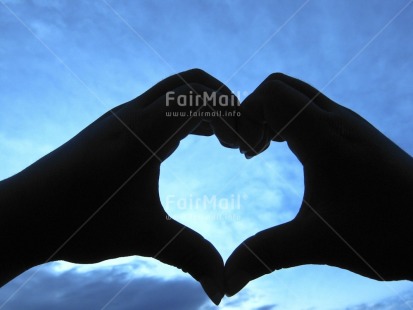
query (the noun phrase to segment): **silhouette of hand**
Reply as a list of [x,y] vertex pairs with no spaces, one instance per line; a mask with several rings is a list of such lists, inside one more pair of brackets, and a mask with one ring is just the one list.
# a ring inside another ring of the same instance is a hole
[[409,250],[413,233],[413,162],[412,158],[365,120],[354,112],[337,104],[306,83],[282,74],[272,74],[241,104],[241,118],[239,122],[239,132],[252,148],[244,144],[240,149],[248,157],[254,156],[267,147],[271,139],[278,141],[287,141],[289,147],[302,163],[304,170],[305,191],[301,207],[296,217],[291,221],[260,232],[244,241],[227,260],[225,268],[226,294],[231,296],[243,288],[249,281],[278,269],[307,264],[325,264],[346,269],[367,277],[379,280],[413,279],[413,252]]
[[[216,100],[225,99],[238,104],[236,97],[219,81],[202,71],[194,69],[165,79],[137,98],[108,112],[90,125],[69,141],[15,176],[3,182],[0,197],[5,205],[19,207],[7,209],[7,217],[1,217],[2,236],[11,241],[2,248],[11,252],[12,258],[6,271],[2,270],[3,280],[7,280],[28,268],[46,261],[59,259],[77,263],[93,263],[117,257],[136,255],[154,257],[160,261],[177,267],[190,274],[201,283],[205,291],[215,303],[219,303],[224,294],[224,265],[221,257],[213,245],[196,232],[168,217],[161,204],[158,191],[160,164],[178,147],[180,140],[192,133],[203,135],[216,134],[222,144],[231,147],[239,147],[229,142],[235,141],[235,117],[190,117],[191,112],[211,111],[210,106],[194,106],[195,101],[189,102],[197,94],[211,96],[218,89]],[[19,227],[12,226],[11,218],[19,218]],[[231,107],[213,106],[215,110],[231,109]],[[167,112],[180,112],[180,116],[168,116]]]

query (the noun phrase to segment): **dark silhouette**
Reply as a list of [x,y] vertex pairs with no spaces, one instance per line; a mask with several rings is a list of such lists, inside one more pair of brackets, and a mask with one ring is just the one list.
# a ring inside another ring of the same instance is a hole
[[[0,280],[2,285],[25,270],[50,260],[64,260],[76,263],[93,263],[113,258],[135,255],[154,257],[163,262],[177,267],[189,273],[200,282],[208,295],[215,303],[219,303],[224,294],[224,266],[222,258],[213,245],[196,232],[169,218],[161,205],[158,192],[158,184],[160,165],[178,146],[180,141],[190,133],[205,135],[216,134],[225,145],[230,145],[227,141],[237,141],[235,130],[235,116],[221,118],[215,117],[168,117],[167,112],[187,112],[211,109],[207,106],[201,107],[179,105],[175,102],[166,102],[166,92],[175,91],[175,97],[212,92],[219,89],[217,100],[222,96],[234,97],[228,88],[222,87],[222,83],[200,70],[191,70],[165,79],[134,100],[121,105],[106,113],[66,143],[19,173],[0,182],[0,231],[2,252],[0,264]],[[233,108],[217,106],[213,109],[228,110]]]
[[[251,280],[276,269],[306,264],[327,264],[340,267],[378,280],[413,279],[412,255],[409,244],[412,233],[413,159],[357,114],[335,103],[304,82],[279,74],[270,75],[239,107],[236,97],[222,83],[201,70],[194,69],[165,79],[137,98],[113,109],[94,122],[69,141],[16,175],[0,182],[0,231],[2,250],[0,265],[0,283],[4,284],[27,269],[51,260],[65,260],[77,263],[93,263],[112,258],[135,255],[152,257],[190,273],[202,286],[214,303],[218,304],[224,295],[234,295]],[[223,260],[213,245],[196,232],[169,218],[160,203],[158,185],[160,165],[178,146],[180,141],[191,133],[201,135],[216,135],[224,147],[238,148],[249,158],[263,151],[271,141],[285,141],[304,166],[305,194],[300,211],[294,221],[263,231],[248,239],[234,251],[224,267]],[[236,102],[236,106],[214,105],[184,105],[175,100],[167,101],[170,90],[176,95],[189,98],[195,94],[217,94],[215,101]],[[221,114],[222,117],[199,115],[191,118],[190,113],[204,111],[233,112],[235,108],[242,116]],[[179,117],[168,117],[168,112],[182,112]]]
[[376,280],[413,280],[413,252],[411,246],[413,231],[413,158],[406,153],[356,113],[334,102],[306,83],[282,74],[277,73],[269,76],[241,105],[242,118],[238,122],[239,132],[253,149],[244,144],[240,149],[250,158],[268,146],[270,140],[287,141],[289,147],[303,165],[304,171],[305,192],[299,213],[292,221],[260,232],[244,241],[227,260],[225,268],[226,294],[230,296],[242,289],[249,281],[275,270],[306,264],[324,264],[340,267]]

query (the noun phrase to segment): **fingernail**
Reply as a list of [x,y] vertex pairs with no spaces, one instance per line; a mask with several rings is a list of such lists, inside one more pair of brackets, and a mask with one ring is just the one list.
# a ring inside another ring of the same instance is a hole
[[234,295],[239,292],[242,288],[246,286],[250,280],[251,277],[246,273],[242,271],[240,271],[234,274],[235,275],[230,276],[226,283],[227,283],[226,292],[226,296],[230,297]]
[[204,290],[210,299],[212,300],[215,305],[219,305],[220,302],[224,296],[223,288],[220,289],[221,285],[209,277],[205,277],[200,280],[200,282]]

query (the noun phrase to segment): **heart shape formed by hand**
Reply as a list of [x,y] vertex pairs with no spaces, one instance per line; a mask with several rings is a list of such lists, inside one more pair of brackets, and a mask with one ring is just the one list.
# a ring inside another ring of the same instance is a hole
[[[282,74],[272,74],[240,105],[230,90],[219,81],[201,70],[190,70],[165,79],[140,96],[109,111],[63,145],[13,177],[1,182],[0,200],[8,217],[19,221],[2,221],[3,251],[10,254],[3,264],[10,267],[0,275],[3,284],[27,268],[52,260],[65,260],[77,263],[92,263],[123,256],[149,256],[188,272],[201,283],[209,297],[218,305],[224,294],[233,295],[253,279],[277,269],[307,264],[327,264],[347,269],[368,277],[382,280],[413,279],[412,255],[404,250],[413,232],[411,222],[413,209],[408,207],[413,199],[413,159],[356,113],[337,104],[306,83]],[[271,141],[285,141],[304,166],[305,193],[300,210],[293,221],[262,231],[246,240],[234,251],[225,264],[215,247],[198,233],[167,217],[159,198],[159,184],[160,165],[189,133],[201,135],[215,134],[224,147],[237,148],[249,159],[266,149]],[[236,102],[231,105],[213,103]],[[399,208],[387,208],[395,204]],[[383,255],[377,255],[378,248]]]
[[[225,293],[231,297],[250,281],[274,270],[306,264],[327,264],[347,269],[374,279],[386,280],[401,279],[400,269],[395,263],[375,254],[376,249],[383,246],[381,241],[389,232],[371,229],[370,223],[385,223],[396,214],[385,209],[386,205],[395,199],[396,195],[388,190],[388,185],[378,181],[384,172],[406,193],[412,177],[411,171],[401,178],[403,167],[411,166],[411,158],[397,147],[360,116],[334,102],[306,83],[283,74],[271,74],[238,108],[239,113],[235,119],[211,120],[211,128],[223,146],[239,148],[247,159],[255,156],[267,149],[271,141],[287,141],[289,147],[304,166],[305,192],[300,210],[294,220],[261,232],[246,240],[234,251],[225,264]],[[206,282],[204,288],[215,303],[223,293],[217,278]],[[386,169],[388,158],[397,159],[402,165],[390,174]],[[372,166],[371,159],[361,158],[367,150],[382,154]],[[388,254],[400,251],[400,246],[386,245]],[[395,220],[390,223],[392,228],[398,226]],[[404,231],[408,225],[406,221],[401,227]],[[406,269],[409,261],[403,260],[403,265]],[[379,205],[380,215],[375,217]],[[401,214],[396,217],[398,221],[402,218]],[[377,195],[386,192],[388,196]],[[351,148],[359,148],[355,153]],[[357,219],[353,218],[356,209]]]
[[[239,114],[235,120],[222,119],[211,126],[223,146],[239,148],[247,159],[255,156],[267,149],[271,141],[285,141],[303,165],[306,188],[301,207],[294,220],[261,232],[241,243],[227,260],[224,273],[225,293],[229,296],[234,295],[250,281],[278,269],[308,264],[326,264],[343,268],[374,279],[391,280],[413,277],[408,261],[391,260],[375,254],[377,248],[383,248],[382,240],[389,232],[373,228],[377,223],[388,224],[396,230],[399,221],[403,221],[402,229],[393,235],[398,237],[407,231],[406,210],[395,212],[386,207],[402,193],[406,194],[413,178],[412,168],[407,174],[402,171],[407,167],[412,167],[411,157],[397,147],[360,116],[334,102],[306,83],[282,74],[271,74],[238,108]],[[387,185],[379,181],[384,173],[402,190],[397,194],[389,190]],[[222,286],[216,283],[216,279],[203,286],[208,291],[211,284],[220,289],[209,295],[215,303],[222,294]],[[391,254],[400,252],[401,245],[388,244],[385,251]],[[401,163],[391,174],[386,163],[391,159]],[[371,158],[365,157],[371,152],[382,154],[372,164]],[[402,263],[404,270],[398,267],[397,263]]]

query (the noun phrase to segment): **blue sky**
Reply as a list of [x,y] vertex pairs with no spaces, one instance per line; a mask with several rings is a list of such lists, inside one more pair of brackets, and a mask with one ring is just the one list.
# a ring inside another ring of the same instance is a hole
[[[303,79],[320,89],[334,100],[358,112],[409,153],[413,155],[413,87],[413,2],[408,0],[382,1],[329,0],[269,1],[104,1],[0,0],[0,180],[13,175],[66,141],[110,108],[135,97],[166,76],[194,67],[202,68],[224,82],[243,99],[271,72],[281,72]],[[90,266],[81,266],[60,262],[48,264],[29,271],[0,289],[0,309],[65,309],[100,309],[110,302],[105,309],[164,308],[166,304],[177,309],[408,309],[413,307],[413,283],[405,281],[381,283],[336,268],[321,266],[304,266],[275,272],[251,283],[236,296],[224,299],[219,307],[213,306],[197,283],[175,268],[162,265],[154,260],[132,257]],[[303,190],[302,168],[283,142],[274,144],[260,156],[248,161],[236,151],[222,148],[214,137],[188,137],[162,166],[160,184],[161,198],[169,214],[202,234],[214,244],[225,260],[241,241],[260,230],[292,219],[300,206]],[[203,197],[229,203],[228,207],[212,203],[190,206],[190,202]],[[35,273],[20,291],[15,290]],[[126,289],[116,295],[126,283]]]

